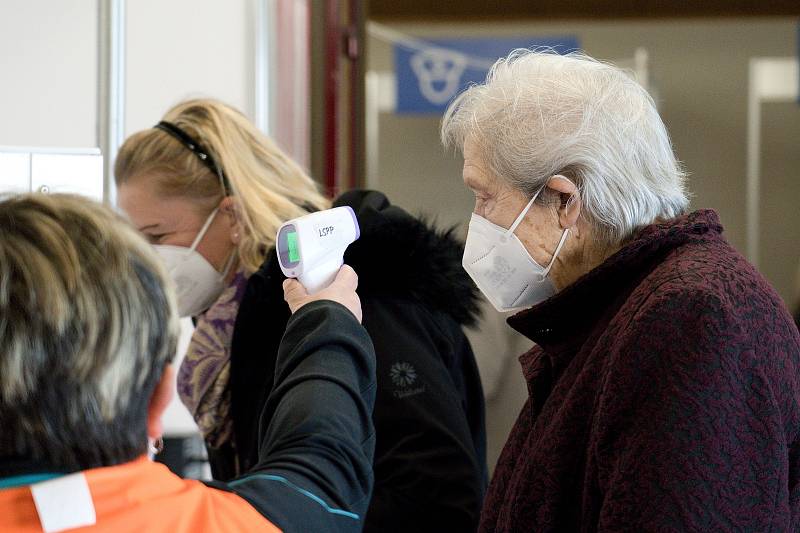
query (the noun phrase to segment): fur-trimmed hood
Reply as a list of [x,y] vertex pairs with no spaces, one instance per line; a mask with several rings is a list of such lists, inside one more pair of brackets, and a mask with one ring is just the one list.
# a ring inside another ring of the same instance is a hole
[[385,195],[377,191],[353,190],[342,195],[335,201],[335,206],[350,206],[356,213],[361,229],[361,237],[349,247],[345,255],[345,262],[353,267],[359,275],[359,293],[363,296],[381,296],[410,298],[428,307],[448,314],[461,325],[473,325],[479,316],[479,297],[477,288],[462,267],[463,246],[454,235],[454,228],[438,230],[424,220],[416,219],[399,207],[391,205]]
[[[365,531],[384,531],[387,523],[397,525],[396,530],[412,530],[420,524],[431,525],[433,530],[475,531],[487,476],[485,457],[485,419],[480,377],[472,350],[461,326],[477,319],[477,290],[461,266],[462,248],[451,231],[440,232],[389,203],[381,193],[354,190],[337,199],[336,206],[350,205],[357,214],[362,236],[348,248],[345,260],[359,273],[359,293],[365,310],[362,325],[372,340],[377,387],[372,418],[375,428],[375,465],[392,465],[391,469],[376,468],[373,501],[363,523]],[[230,391],[235,445],[209,449],[209,458],[216,479],[230,479],[259,464],[262,443],[259,434],[275,413],[274,392],[278,356],[291,315],[282,290],[284,278],[273,246],[260,269],[250,276],[236,319],[231,345],[230,368]],[[313,320],[304,326],[320,345],[340,340],[337,332],[324,333]]]

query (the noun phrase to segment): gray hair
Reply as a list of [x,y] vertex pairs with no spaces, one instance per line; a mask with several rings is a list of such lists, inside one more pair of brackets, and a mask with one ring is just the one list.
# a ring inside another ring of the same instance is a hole
[[488,73],[485,84],[470,86],[451,103],[442,121],[441,136],[444,145],[462,150],[466,140],[476,144],[490,170],[530,197],[554,175],[561,174],[574,181],[581,192],[584,216],[594,228],[597,237],[609,244],[617,244],[628,238],[639,228],[660,219],[672,218],[685,212],[689,202],[685,186],[685,174],[674,155],[667,131],[649,94],[625,72],[611,65],[597,61],[581,53],[559,55],[552,52],[520,49],[497,61]]
[[178,325],[174,297],[158,257],[137,232],[108,208],[75,196],[38,194],[13,197],[0,202],[0,391],[0,456],[33,458],[46,461],[49,466],[74,470],[122,463],[146,452],[146,423],[149,400],[166,364],[175,356]]

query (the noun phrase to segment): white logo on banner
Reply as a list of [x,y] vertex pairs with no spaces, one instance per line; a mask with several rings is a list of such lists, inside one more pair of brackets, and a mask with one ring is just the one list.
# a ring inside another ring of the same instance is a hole
[[459,90],[461,83],[461,78],[468,64],[466,56],[457,52],[441,48],[428,48],[415,53],[411,56],[410,63],[412,68],[417,77],[421,94],[431,103],[437,105],[442,105],[448,102]]

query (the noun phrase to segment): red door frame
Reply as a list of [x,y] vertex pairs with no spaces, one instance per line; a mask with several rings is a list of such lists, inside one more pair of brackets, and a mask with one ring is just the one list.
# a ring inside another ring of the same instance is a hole
[[[363,80],[363,0],[324,0],[325,17],[323,42],[325,47],[323,76],[324,82],[324,175],[323,180],[327,194],[334,195],[354,187],[362,182],[363,166]],[[342,127],[341,103],[343,90],[347,90],[350,120],[347,128]],[[346,73],[342,67],[348,61],[350,66]],[[347,22],[343,22],[343,11],[346,7]],[[347,129],[348,135],[342,136],[342,129]]]
[[339,19],[339,0],[325,0],[325,18],[324,27],[325,37],[323,41],[325,45],[324,74],[324,129],[325,133],[324,166],[324,181],[327,194],[333,195],[339,192],[338,157],[338,132],[339,66],[341,33]]

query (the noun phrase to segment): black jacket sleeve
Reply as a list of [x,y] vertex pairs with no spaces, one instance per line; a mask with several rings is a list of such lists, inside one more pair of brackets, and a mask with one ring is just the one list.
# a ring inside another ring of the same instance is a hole
[[269,396],[261,418],[258,464],[242,477],[226,484],[216,483],[211,484],[237,493],[284,531],[361,531],[373,483],[372,464],[374,449],[374,429],[371,419],[376,389],[374,348],[365,331],[346,308],[333,302],[315,302],[300,309],[290,319],[276,359],[274,388]]
[[[379,301],[364,299],[364,325],[373,340],[378,358],[378,391],[374,416],[377,438],[374,468],[376,483],[365,526],[366,532],[474,531],[477,527],[485,484],[485,454],[476,449],[464,403],[469,394],[482,398],[480,390],[467,392],[454,376],[464,376],[463,370],[452,367],[462,363],[459,343],[439,327],[432,315],[415,304],[383,298]],[[478,425],[483,436],[482,405]],[[474,363],[470,350],[468,361]]]

